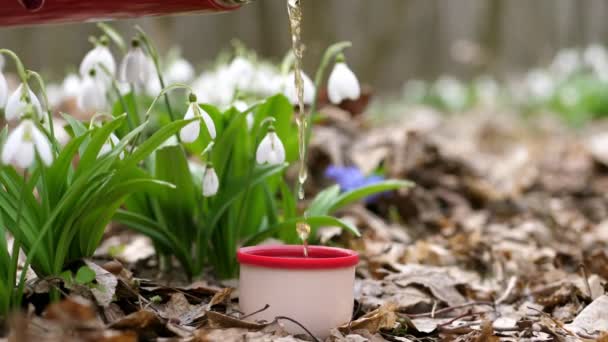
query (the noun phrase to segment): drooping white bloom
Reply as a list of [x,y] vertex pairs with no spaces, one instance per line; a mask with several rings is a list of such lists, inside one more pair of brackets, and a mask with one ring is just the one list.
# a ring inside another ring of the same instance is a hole
[[140,46],[135,44],[128,52],[123,59],[120,66],[120,81],[140,85],[145,85],[152,75],[149,71],[149,58]]
[[328,96],[331,102],[335,104],[339,104],[346,99],[355,100],[359,98],[361,93],[359,81],[356,76],[348,66],[343,62],[337,62],[335,65],[328,79]]
[[[65,128],[66,123],[63,119],[57,118],[53,118],[53,130],[54,136],[60,146],[64,146],[70,141],[71,137]],[[47,119],[43,123],[43,125],[48,132],[50,132],[50,123]]]
[[[105,143],[102,146],[98,154],[98,158],[110,152],[117,145],[118,145],[120,141],[114,133],[111,133],[109,137]],[[124,151],[122,151],[119,156],[121,160],[124,156]]]
[[2,71],[5,63],[4,56],[2,55],[0,55],[0,71]]
[[6,104],[8,96],[8,85],[6,79],[1,71],[0,72],[0,108],[4,108]]
[[285,162],[285,150],[283,145],[280,139],[274,130],[270,129],[266,136],[262,140],[259,145],[256,152],[256,160],[258,164],[262,164],[267,163],[273,165],[281,164]]
[[77,98],[77,104],[80,109],[85,112],[97,112],[102,110],[106,108],[107,103],[105,86],[96,80],[93,74],[85,77],[81,85],[81,88]]
[[46,137],[36,126],[31,120],[24,120],[17,127],[8,137],[2,151],[2,160],[3,164],[12,164],[20,168],[24,169],[32,165],[35,158],[36,151],[43,163],[48,166],[53,162],[53,156],[49,140]]
[[61,86],[63,95],[66,98],[70,98],[77,97],[80,92],[82,83],[80,78],[77,74],[71,73],[65,77],[63,81]]
[[251,83],[255,74],[255,67],[251,61],[241,56],[237,56],[233,60],[228,68],[228,73],[229,77],[228,82],[234,84],[235,88],[240,90],[247,89]]
[[195,70],[191,63],[183,58],[178,58],[171,63],[167,68],[165,72],[165,77],[167,82],[171,84],[174,83],[188,83],[193,79],[195,74]]
[[[5,110],[5,117],[7,121],[12,121],[22,117],[23,115],[27,114],[28,104],[23,97],[23,84],[22,84],[11,94],[6,103]],[[35,94],[27,87],[27,92],[31,105],[33,109],[33,113],[28,113],[33,114],[34,118],[38,119],[38,120],[42,119],[43,115],[41,104]]]
[[[79,69],[81,77],[85,78],[90,74],[91,70],[95,70],[96,79],[106,85],[110,85],[112,78],[116,71],[116,63],[108,47],[102,44],[98,45],[86,54],[82,61]],[[104,66],[106,70],[104,70]]]
[[210,197],[216,195],[218,191],[219,187],[219,180],[217,175],[213,167],[214,166],[206,166],[203,172],[202,187],[203,197]]
[[549,73],[543,70],[537,69],[533,69],[527,73],[525,80],[526,85],[532,97],[539,100],[544,100],[548,99],[552,95],[555,90],[556,86],[555,82]]
[[[284,94],[294,106],[298,104],[298,99],[296,90],[295,85],[295,73],[291,72],[285,79],[284,90]],[[311,105],[314,100],[315,86],[311,79],[302,71],[303,91],[303,96],[304,104]]]
[[[212,139],[215,139],[216,133],[215,126],[213,121],[209,114],[201,108],[196,101],[191,102],[186,113],[184,117],[185,120],[196,118],[202,118],[203,121]],[[191,143],[197,139],[200,133],[200,121],[196,120],[188,124],[180,130],[180,139],[187,143]]]

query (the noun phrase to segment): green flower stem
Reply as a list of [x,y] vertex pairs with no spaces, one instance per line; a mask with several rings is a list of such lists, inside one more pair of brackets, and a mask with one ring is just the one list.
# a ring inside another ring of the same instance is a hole
[[10,57],[10,58],[14,60],[19,77],[23,84],[27,86],[27,79],[28,81],[26,70],[23,64],[19,58],[13,51],[6,49],[0,49],[0,53]]
[[[147,110],[144,117],[144,122],[148,122],[151,114],[151,112],[157,102],[161,97],[166,96],[167,93],[173,90],[180,89],[184,89],[189,90],[192,94],[193,92],[191,87],[187,85],[183,84],[176,83],[162,89],[160,93],[155,98]],[[133,153],[135,145],[140,138],[141,133],[138,133],[134,140],[134,144],[130,152]],[[177,136],[178,141],[180,140],[178,134]]]
[[[303,123],[306,131],[303,144],[305,147],[301,157],[301,164],[306,162],[308,146],[312,133],[313,119],[316,114],[318,98],[319,96],[321,85],[325,77],[325,72],[331,61],[337,57],[345,49],[351,46],[352,42],[345,41],[336,43],[328,47],[323,56],[320,64],[315,75],[315,91],[309,114],[308,116],[303,115]],[[299,187],[300,185],[298,180],[296,180],[296,197],[298,197]]]
[[[140,40],[143,44],[148,52],[153,61],[158,78],[160,84],[163,89],[167,86],[162,75],[162,71],[160,67],[160,59],[156,49],[146,34],[141,27],[137,26],[135,28],[139,35]],[[166,93],[164,96],[166,106],[172,121],[176,120],[170,103],[170,99]]]
[[28,100],[29,96],[28,88],[29,90],[28,79],[28,74],[22,62],[18,56],[12,51],[7,49],[0,49],[0,54],[3,54],[9,57],[14,61],[17,71],[19,77],[23,85],[22,92],[22,98]]
[[114,76],[108,69],[105,65],[101,64],[97,65],[103,70],[106,75],[110,77],[113,91],[115,92],[121,104],[124,113],[127,113],[128,123],[131,131],[137,126],[132,113],[130,111],[127,104],[124,99],[120,91],[117,80]]
[[[110,38],[123,54],[126,54],[128,50],[125,42],[122,36],[113,28],[105,23],[101,22],[97,24],[98,28],[103,31],[106,36]],[[97,42],[93,43],[97,44]]]
[[26,70],[28,78],[30,76],[34,78],[37,82],[41,92],[45,105],[47,114],[47,118],[49,123],[49,132],[51,140],[53,147],[58,154],[59,150],[59,146],[54,133],[54,126],[52,114],[46,91],[46,87],[44,81],[40,75],[36,72],[31,70]]

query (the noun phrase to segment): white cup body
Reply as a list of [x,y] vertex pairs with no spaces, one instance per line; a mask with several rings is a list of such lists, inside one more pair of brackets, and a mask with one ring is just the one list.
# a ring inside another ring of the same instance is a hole
[[[246,319],[257,321],[261,320],[272,321],[278,316],[286,316],[299,322],[317,337],[324,338],[328,336],[331,329],[349,322],[353,312],[355,266],[326,269],[284,269],[242,264],[240,268],[239,293],[239,300],[240,310],[246,315],[264,308],[268,304],[269,308]],[[299,326],[286,320],[279,320],[287,331],[293,334],[306,333]]]

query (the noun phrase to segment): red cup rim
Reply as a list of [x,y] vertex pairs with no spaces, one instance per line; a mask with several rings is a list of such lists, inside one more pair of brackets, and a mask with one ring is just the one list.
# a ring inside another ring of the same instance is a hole
[[260,246],[244,247],[239,249],[237,253],[237,259],[240,264],[282,269],[333,269],[351,267],[357,265],[359,258],[358,253],[354,251],[346,249],[322,246],[308,246],[309,258],[303,257],[303,246],[299,245],[264,245]]

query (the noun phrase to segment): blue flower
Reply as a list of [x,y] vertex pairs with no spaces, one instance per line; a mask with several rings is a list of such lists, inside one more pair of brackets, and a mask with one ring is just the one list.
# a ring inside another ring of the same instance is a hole
[[[330,165],[325,172],[325,177],[334,180],[340,187],[341,191],[346,192],[383,181],[383,177],[379,175],[375,175],[365,176],[358,167],[351,166],[345,167]],[[377,194],[375,195],[369,196],[365,199],[365,203],[370,203],[377,199],[382,194]]]

